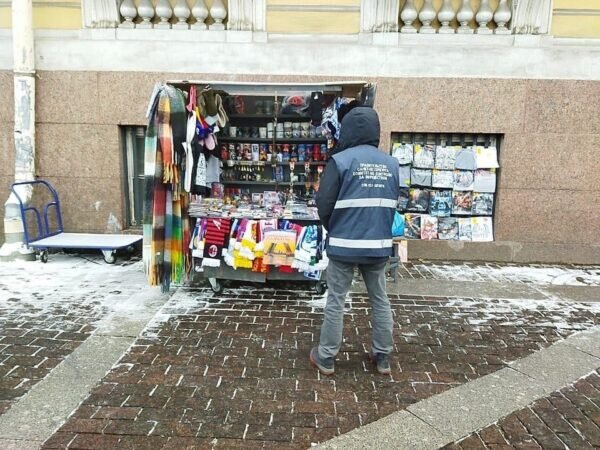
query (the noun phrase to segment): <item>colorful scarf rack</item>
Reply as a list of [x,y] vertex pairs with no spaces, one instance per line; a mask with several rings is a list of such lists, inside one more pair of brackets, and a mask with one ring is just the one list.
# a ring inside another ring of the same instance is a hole
[[145,193],[143,226],[144,232],[144,261],[145,269],[151,285],[160,285],[163,292],[169,290],[171,282],[180,283],[189,272],[191,265],[188,249],[190,240],[189,219],[187,215],[187,194],[183,187],[182,166],[185,161],[184,144],[186,136],[186,120],[184,95],[177,89],[167,84],[155,87],[148,112],[148,125],[145,141]]

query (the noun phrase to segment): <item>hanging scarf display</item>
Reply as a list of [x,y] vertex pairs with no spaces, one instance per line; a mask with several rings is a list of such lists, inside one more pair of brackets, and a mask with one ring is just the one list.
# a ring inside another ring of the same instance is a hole
[[[316,215],[296,215],[274,207],[266,214],[253,202],[251,208],[245,209],[245,192],[237,192],[243,203],[229,204],[230,197],[224,196],[217,202],[223,164],[216,133],[228,123],[221,96],[207,87],[200,91],[191,85],[186,97],[182,91],[171,85],[159,85],[155,88],[148,110],[148,125],[145,142],[144,262],[150,285],[160,285],[163,291],[167,291],[172,283],[179,283],[190,274],[192,260],[200,272],[202,267],[218,268],[223,266],[222,261],[234,269],[247,270],[259,274],[274,271],[298,275],[303,274],[306,278],[318,280],[327,263],[322,226],[314,225],[303,226],[293,221],[294,217],[304,217],[295,221],[316,223]],[[340,99],[334,106],[328,123],[330,135],[336,136],[344,99]],[[203,276],[208,277],[216,275],[227,277],[228,272],[205,269]],[[199,218],[190,230],[189,201],[194,201],[191,208],[192,215]],[[213,206],[205,210],[197,208],[200,201]]]
[[223,256],[223,251],[227,246],[230,233],[231,223],[230,219],[212,218],[207,219],[207,225],[205,235],[204,252],[203,257],[202,266],[215,267],[220,267]]
[[187,215],[187,197],[180,174],[179,165],[184,161],[185,153],[184,145],[186,134],[185,105],[182,93],[174,87],[166,85],[158,88],[156,96],[155,106],[149,109],[149,124],[146,135],[145,162],[145,177],[146,183],[144,217],[144,241],[149,249],[145,262],[146,271],[151,285],[161,285],[162,291],[167,291],[172,281],[180,282],[191,266],[188,250],[190,236],[189,221]]
[[292,266],[296,241],[296,233],[293,231],[270,231],[265,234],[264,253],[263,259],[265,264],[279,266]]

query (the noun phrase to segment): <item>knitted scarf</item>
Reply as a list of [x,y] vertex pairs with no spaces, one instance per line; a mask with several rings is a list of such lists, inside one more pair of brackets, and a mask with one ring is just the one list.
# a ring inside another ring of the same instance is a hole
[[155,180],[159,179],[161,171],[157,167],[157,116],[156,111],[161,85],[156,85],[152,94],[147,113],[148,123],[145,139],[144,176],[145,180],[144,187],[143,216],[143,259],[145,272],[150,276],[150,269],[154,264],[154,254],[152,251],[154,194],[155,188]]
[[188,249],[190,237],[189,219],[187,215],[187,198],[179,176],[184,152],[182,144],[185,140],[185,106],[182,94],[172,86],[164,86],[159,89],[157,107],[150,109],[151,115],[147,132],[145,155],[146,201],[144,209],[144,223],[145,243],[149,243],[150,251],[145,259],[150,285],[161,285],[162,291],[168,291],[172,282],[180,282],[191,266]]

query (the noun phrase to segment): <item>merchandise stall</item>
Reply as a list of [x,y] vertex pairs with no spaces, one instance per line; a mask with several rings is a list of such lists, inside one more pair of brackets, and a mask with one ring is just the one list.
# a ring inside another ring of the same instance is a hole
[[305,84],[269,84],[180,81],[171,81],[155,87],[148,110],[149,125],[146,140],[145,168],[146,188],[144,231],[144,259],[150,282],[168,289],[171,282],[208,280],[213,291],[221,292],[225,280],[264,282],[271,280],[301,280],[313,283],[319,293],[326,289],[323,275],[327,265],[325,230],[320,225],[314,199],[324,167],[339,135],[338,112],[355,104],[373,106],[375,87],[364,82]]
[[500,167],[498,153],[501,136],[491,134],[438,133],[392,133],[391,154],[398,160],[400,173],[400,194],[398,210],[401,223],[396,234],[397,238],[408,239],[484,242],[493,241],[493,220],[497,179]]

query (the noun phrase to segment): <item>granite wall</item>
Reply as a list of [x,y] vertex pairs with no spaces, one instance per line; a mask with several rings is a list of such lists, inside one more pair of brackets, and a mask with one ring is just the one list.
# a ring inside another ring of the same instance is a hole
[[[371,80],[378,83],[376,106],[382,120],[382,144],[386,149],[392,132],[466,132],[503,134],[496,210],[494,243],[430,242],[409,242],[409,257],[514,261],[600,263],[600,209],[597,205],[600,192],[600,159],[595,156],[600,145],[600,82],[585,81],[477,79],[384,78]],[[155,82],[170,79],[203,79],[238,81],[325,81],[328,77],[275,77],[185,74],[97,72],[39,72],[36,103],[37,137],[37,174],[55,184],[61,196],[66,229],[73,231],[108,232],[124,221],[123,169],[119,125],[144,125],[148,98]],[[0,97],[0,204],[5,201],[13,174],[12,115],[12,74],[0,71],[0,92],[10,93]]]

